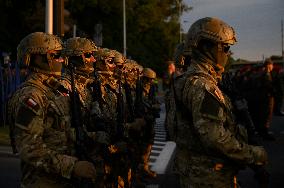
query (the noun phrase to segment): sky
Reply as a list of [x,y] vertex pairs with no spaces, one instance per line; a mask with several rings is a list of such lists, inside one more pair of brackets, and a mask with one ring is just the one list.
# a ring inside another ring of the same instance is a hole
[[181,18],[182,28],[183,32],[187,32],[191,24],[197,20],[204,17],[217,17],[229,24],[235,29],[238,42],[231,48],[233,53],[233,58],[238,59],[243,59],[253,61],[261,60],[272,55],[281,55],[282,46],[281,23],[282,19],[284,23],[284,0],[183,0],[184,3],[194,8],[193,9],[183,14]]

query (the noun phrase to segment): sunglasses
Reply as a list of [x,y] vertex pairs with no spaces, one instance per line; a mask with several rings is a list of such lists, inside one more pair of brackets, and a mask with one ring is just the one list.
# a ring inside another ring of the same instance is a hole
[[223,46],[223,50],[225,53],[229,53],[230,49],[230,46],[229,45],[225,45]]
[[50,57],[53,59],[59,59],[61,57],[61,53],[49,53]]
[[114,64],[114,59],[112,58],[108,59],[106,59],[106,63],[110,64]]
[[91,58],[92,55],[93,57],[93,53],[89,52],[85,53],[84,52],[84,57],[87,58]]

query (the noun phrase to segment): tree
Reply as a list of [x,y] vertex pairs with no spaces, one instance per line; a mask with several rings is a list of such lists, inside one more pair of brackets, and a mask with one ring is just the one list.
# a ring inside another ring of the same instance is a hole
[[12,60],[15,60],[16,56],[16,48],[21,39],[28,34],[35,31],[44,31],[44,24],[45,14],[44,16],[45,10],[44,12],[45,0],[23,0],[19,1],[15,0],[0,0],[0,26],[1,24],[0,31],[0,51],[12,52]]
[[[161,74],[165,65],[166,60],[172,59],[174,49],[178,41],[179,37],[178,6],[175,0],[127,0],[126,5],[127,42],[127,56],[137,61],[144,66],[152,68]],[[79,29],[84,31],[83,36],[91,38],[93,37],[95,24],[101,23],[103,27],[103,47],[114,49],[116,49],[121,52],[123,51],[123,12],[122,1],[112,0],[69,0],[67,5]],[[187,5],[182,5],[182,10],[188,10]]]
[[[146,67],[150,67],[157,71],[158,75],[162,73],[166,61],[172,59],[174,49],[179,40],[179,8],[176,0],[126,0],[127,47],[127,56],[130,57]],[[71,13],[67,22],[76,24],[78,29],[78,36],[93,39],[95,31],[94,26],[99,23],[103,25],[103,47],[114,49],[123,52],[123,27],[122,0],[69,0],[65,2],[65,8]],[[0,0],[0,23],[2,27],[0,27],[0,51],[11,51],[13,60],[16,56],[16,47],[22,38],[31,32],[40,31],[44,32],[45,16],[45,0],[23,0],[19,1],[13,0]],[[71,29],[69,32],[65,33],[65,38],[72,37],[73,33]],[[187,11],[189,7],[182,3],[182,11]]]

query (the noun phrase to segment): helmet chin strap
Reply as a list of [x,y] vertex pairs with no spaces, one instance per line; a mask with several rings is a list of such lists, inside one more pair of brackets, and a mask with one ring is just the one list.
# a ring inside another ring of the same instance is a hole
[[218,74],[218,76],[223,77],[221,76],[225,69],[225,67],[228,61],[228,55],[224,52],[223,45],[222,43],[218,43],[217,46],[217,52],[215,57],[216,63],[216,71]]

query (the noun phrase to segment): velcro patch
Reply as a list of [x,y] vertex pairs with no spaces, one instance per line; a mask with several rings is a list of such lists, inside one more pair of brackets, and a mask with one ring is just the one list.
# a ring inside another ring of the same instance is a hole
[[24,102],[25,105],[29,108],[35,112],[33,113],[38,113],[39,109],[40,111],[40,106],[35,100],[31,98],[27,98]]
[[212,119],[219,120],[220,120],[220,115],[221,105],[219,101],[211,94],[207,92],[206,91],[204,98],[204,99],[201,106],[200,112],[204,118],[205,117]]
[[28,126],[32,120],[36,115],[33,111],[33,110],[29,108],[26,106],[21,105],[17,114],[16,121],[16,123],[21,125],[24,126]]

